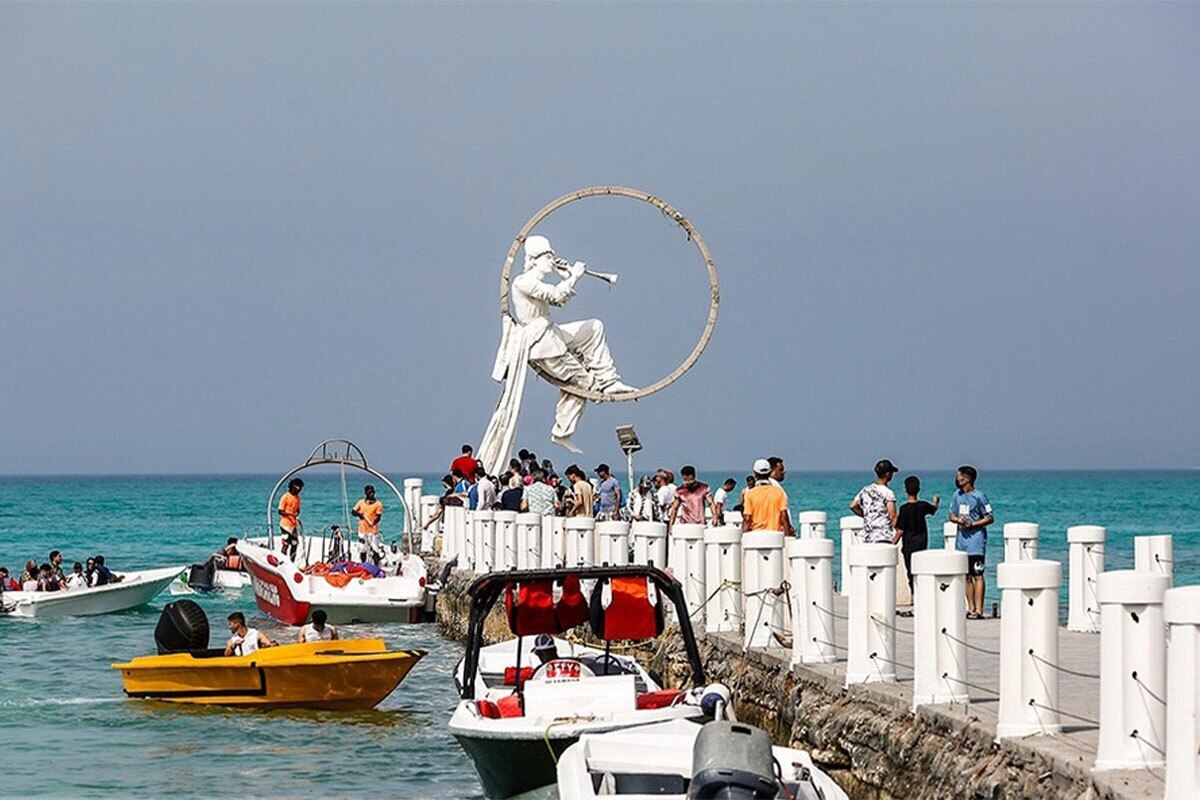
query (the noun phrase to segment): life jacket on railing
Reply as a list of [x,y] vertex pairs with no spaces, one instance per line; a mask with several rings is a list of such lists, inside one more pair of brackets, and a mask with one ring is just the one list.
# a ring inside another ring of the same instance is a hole
[[664,613],[657,588],[652,579],[645,576],[620,576],[597,581],[591,596],[590,618],[593,632],[604,641],[652,639],[662,634],[665,624]]
[[226,569],[237,571],[242,569],[242,564],[240,555],[234,554],[227,557],[226,562]]

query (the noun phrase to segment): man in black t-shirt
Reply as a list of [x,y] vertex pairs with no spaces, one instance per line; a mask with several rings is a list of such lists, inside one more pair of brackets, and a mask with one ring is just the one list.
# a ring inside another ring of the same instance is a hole
[[913,579],[911,569],[911,554],[928,548],[928,534],[926,517],[935,514],[940,503],[939,494],[934,494],[932,503],[919,499],[921,486],[919,478],[913,474],[903,480],[908,502],[900,507],[897,520],[893,543],[902,542],[901,550],[906,568],[910,592],[913,587]]

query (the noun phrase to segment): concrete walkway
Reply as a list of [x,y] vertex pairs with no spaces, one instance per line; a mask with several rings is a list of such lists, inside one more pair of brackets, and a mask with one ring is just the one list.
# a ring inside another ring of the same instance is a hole
[[[1062,766],[1066,774],[1089,773],[1096,788],[1115,797],[1142,800],[1162,797],[1164,789],[1164,769],[1120,770],[1091,772],[1098,742],[1099,686],[1099,634],[1075,633],[1060,627],[1059,636],[1059,692],[1063,729],[1060,735],[1023,737],[1004,740],[1001,747],[1027,748]],[[969,703],[922,706],[922,713],[935,713],[953,724],[963,725],[973,722],[994,731],[998,717],[1000,619],[967,621],[967,679],[969,683]],[[856,685],[848,690],[851,694],[866,693],[873,699],[895,706],[910,706],[912,698],[913,654],[912,618],[897,618],[897,682]],[[805,677],[844,682],[848,603],[846,599],[835,595],[835,640],[840,658],[833,664],[796,666],[793,671]],[[790,650],[770,646],[764,654],[790,662]]]

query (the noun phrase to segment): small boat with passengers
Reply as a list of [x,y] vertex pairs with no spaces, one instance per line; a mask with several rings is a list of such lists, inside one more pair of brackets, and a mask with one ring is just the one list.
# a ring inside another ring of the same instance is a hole
[[[313,607],[323,608],[333,624],[380,622],[422,622],[432,614],[432,596],[428,585],[427,566],[413,546],[412,513],[401,491],[385,475],[370,466],[360,448],[346,439],[328,439],[317,445],[304,463],[283,474],[270,493],[267,504],[267,537],[242,538],[236,546],[242,567],[247,572],[259,609],[287,625],[304,625]],[[276,547],[282,544],[274,534],[274,517],[278,493],[300,472],[325,465],[339,466],[342,471],[342,492],[348,515],[344,527],[328,526],[329,535],[307,536],[299,526],[299,538],[294,559]],[[345,471],[347,467],[368,473],[394,492],[408,533],[401,544],[383,548],[377,555],[379,564],[353,560],[370,556],[359,547],[354,534],[342,533],[350,530]]]
[[381,639],[339,639],[265,647],[245,655],[226,656],[223,648],[208,648],[210,632],[206,616],[199,605],[189,600],[179,600],[166,605],[154,634],[159,655],[139,657],[111,666],[121,672],[125,692],[128,697],[176,703],[267,708],[297,707],[324,710],[372,709],[386,698],[425,654],[425,650],[389,650]]
[[[472,760],[487,798],[507,798],[556,782],[555,760],[583,734],[606,732],[671,720],[705,717],[699,702],[705,687],[705,677],[681,585],[673,576],[653,566],[620,566],[504,571],[481,576],[471,584],[467,650],[455,677],[461,698],[448,724],[453,735]],[[666,604],[674,607],[690,668],[690,691],[662,688],[654,677],[632,657],[612,653],[612,643],[653,640],[663,634]],[[515,638],[484,647],[484,624],[495,604],[503,598],[508,625]],[[562,635],[584,624],[603,646],[581,645]]]
[[97,615],[124,611],[146,605],[177,577],[181,568],[175,566],[163,568],[119,573],[121,581],[98,586],[75,588],[56,591],[9,591],[0,593],[0,615],[28,618],[38,618]]

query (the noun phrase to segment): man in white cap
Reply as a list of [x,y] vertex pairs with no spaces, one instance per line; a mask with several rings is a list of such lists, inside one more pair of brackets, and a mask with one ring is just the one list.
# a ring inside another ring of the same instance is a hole
[[779,531],[790,537],[794,534],[789,512],[787,495],[781,487],[770,480],[771,464],[767,459],[757,459],[753,467],[756,484],[745,493],[742,532],[762,530]]
[[[525,240],[525,271],[512,282],[512,309],[516,322],[522,326],[529,346],[529,361],[554,380],[580,388],[612,394],[635,391],[620,379],[606,341],[603,323],[596,318],[555,325],[550,316],[550,306],[564,306],[575,293],[575,284],[584,273],[585,265],[579,261],[563,268],[565,276],[554,285],[545,281],[556,269],[555,254],[548,238],[534,234]],[[580,452],[571,438],[586,405],[585,399],[560,391],[551,440],[573,452]]]

